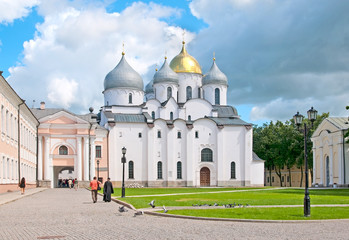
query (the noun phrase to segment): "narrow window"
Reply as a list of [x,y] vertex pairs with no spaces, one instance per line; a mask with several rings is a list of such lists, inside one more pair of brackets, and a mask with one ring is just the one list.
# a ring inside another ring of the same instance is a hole
[[101,150],[101,146],[100,145],[96,145],[95,148],[96,153],[94,154],[96,154],[96,158],[101,158],[102,153]]
[[220,90],[221,89],[217,88],[215,90],[215,105],[220,105]]
[[151,114],[153,119],[155,119],[155,112],[153,110]]
[[204,162],[213,162],[213,155],[212,150],[208,148],[204,148],[203,150],[202,148],[201,155],[201,161]]
[[1,106],[1,130],[4,134],[5,119],[4,106]]
[[129,104],[133,103],[132,102],[132,93],[129,93]]
[[182,164],[179,160],[177,163],[177,179],[182,179]]
[[290,178],[291,177],[287,176],[287,182],[290,182]]
[[158,179],[162,179],[162,163],[160,160],[157,164],[157,177]]
[[179,130],[177,133],[177,138],[180,139],[181,139],[181,132]]
[[133,161],[129,161],[128,168],[129,175],[129,179],[134,179],[134,162]]
[[173,112],[170,112],[170,120],[173,120]]
[[281,181],[284,182],[284,177],[283,175]]
[[231,162],[231,179],[235,179],[236,177],[236,175],[235,162]]
[[193,99],[192,98],[192,89],[189,85],[186,89],[186,94],[187,100]]
[[167,99],[171,98],[172,96],[172,89],[173,88],[169,87],[167,89]]
[[158,130],[157,135],[158,138],[161,138],[161,132],[162,131]]
[[68,148],[67,147],[63,145],[64,146],[60,146],[59,151],[59,155],[68,155]]
[[195,131],[195,138],[199,138],[199,132],[197,131]]
[[188,115],[188,121],[191,121],[191,115]]
[[269,184],[270,179],[271,178],[267,177],[267,181]]
[[139,139],[140,138],[142,138],[142,133],[140,131],[138,134]]
[[198,88],[198,98],[201,98],[201,88]]
[[272,176],[272,182],[274,182],[274,176]]

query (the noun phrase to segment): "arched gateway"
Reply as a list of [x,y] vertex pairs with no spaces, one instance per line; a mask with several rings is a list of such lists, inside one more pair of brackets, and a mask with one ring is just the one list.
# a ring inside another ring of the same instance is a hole
[[202,169],[201,167],[200,174],[200,186],[210,186],[210,172],[209,168],[205,167],[203,167]]

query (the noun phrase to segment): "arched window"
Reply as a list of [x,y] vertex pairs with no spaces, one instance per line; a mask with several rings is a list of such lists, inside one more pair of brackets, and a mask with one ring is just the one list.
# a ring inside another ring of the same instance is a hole
[[62,145],[61,147],[60,145],[59,151],[59,155],[68,155],[68,148],[66,146]]
[[132,93],[129,93],[129,102],[131,105],[132,101]]
[[172,89],[173,88],[169,87],[167,89],[167,99],[171,98],[172,96]]
[[157,177],[158,179],[162,179],[162,163],[160,160],[157,164]]
[[134,179],[134,162],[133,161],[129,161],[128,165],[129,179]]
[[177,134],[177,138],[180,139],[181,137],[181,131],[178,131]]
[[170,112],[170,120],[173,120],[173,112]]
[[153,110],[151,114],[153,119],[155,119],[155,112]]
[[162,131],[158,130],[157,135],[158,138],[161,138],[161,132]]
[[192,89],[189,85],[186,89],[186,96],[187,98],[186,97],[187,100],[192,99]]
[[179,160],[177,163],[177,179],[182,179],[182,164]]
[[235,165],[236,167],[235,162],[231,162],[231,179],[235,179],[236,177],[236,170]]
[[208,148],[204,148],[203,150],[202,148],[201,155],[201,161],[204,162],[213,162],[213,155],[212,150]]
[[191,121],[191,115],[188,115],[188,121]]
[[221,89],[217,88],[215,90],[215,105],[220,105],[220,90]]

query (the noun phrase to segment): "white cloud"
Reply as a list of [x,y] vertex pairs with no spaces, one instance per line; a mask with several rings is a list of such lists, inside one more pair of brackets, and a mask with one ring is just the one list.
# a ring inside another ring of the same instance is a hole
[[11,23],[16,19],[20,18],[25,17],[30,13],[32,7],[36,6],[39,2],[38,0],[1,0],[0,3],[0,23]]
[[[80,6],[73,2],[52,0],[54,1],[44,1],[37,11],[44,16],[44,22],[36,26],[37,30],[34,38],[24,43],[23,59],[21,65],[15,66],[9,69],[10,75],[9,80],[22,97],[29,100],[35,95],[37,102],[49,100],[48,106],[66,107],[73,111],[86,112],[91,105],[96,109],[103,105],[103,85],[106,74],[114,68],[121,58],[122,45],[125,44],[126,59],[134,69],[144,77],[145,84],[150,81],[155,69],[155,64],[161,65],[166,51],[170,59],[180,52],[181,44],[182,29],[169,25],[161,19],[173,16],[177,17],[179,13],[177,9],[154,4],[154,3],[147,4],[139,2],[133,4],[120,13],[107,13],[104,6]],[[62,84],[61,89],[65,89],[68,80],[69,92],[57,91],[58,83]],[[195,37],[190,31],[187,35],[187,43]],[[32,88],[37,90],[33,95]]]
[[234,105],[254,105],[250,120],[278,119],[283,120],[289,119],[297,109],[306,111],[313,105],[321,112],[328,112],[332,115],[346,115],[344,106],[349,102],[346,97],[349,89],[349,47],[347,43],[349,38],[349,17],[347,13],[349,9],[349,2],[337,0],[332,1],[318,0],[301,1],[303,0],[285,1],[261,0],[260,1],[218,0],[213,3],[209,0],[193,0],[189,6],[193,14],[199,17],[209,24],[209,27],[201,31],[194,41],[192,53],[203,66],[204,71],[209,69],[211,62],[206,60],[211,58],[212,52],[216,52],[216,61],[221,70],[229,77],[228,103]]
[[70,107],[72,103],[78,101],[76,97],[78,92],[77,93],[78,87],[78,83],[73,79],[70,80],[64,77],[62,78],[54,78],[49,81],[48,90],[48,94],[47,96],[51,103],[67,108]]

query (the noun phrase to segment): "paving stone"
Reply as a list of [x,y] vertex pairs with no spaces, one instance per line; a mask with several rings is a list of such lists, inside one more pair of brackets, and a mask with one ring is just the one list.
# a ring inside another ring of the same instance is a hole
[[311,222],[287,223],[228,222],[208,221],[162,217],[147,215],[134,217],[134,210],[122,214],[118,212],[119,205],[113,202],[108,203],[102,202],[102,197],[98,195],[98,203],[92,203],[91,194],[87,189],[80,189],[76,191],[72,189],[48,189],[29,196],[22,197],[15,201],[0,205],[0,239],[73,239],[81,240],[98,239],[197,239],[203,240],[208,239],[325,239],[348,239],[349,233],[349,220],[338,220]]

